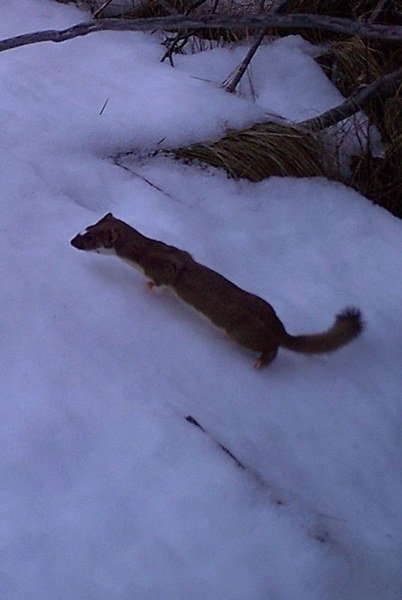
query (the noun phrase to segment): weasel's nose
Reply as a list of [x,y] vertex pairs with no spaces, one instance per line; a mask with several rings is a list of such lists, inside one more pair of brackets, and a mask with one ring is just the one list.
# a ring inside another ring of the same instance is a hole
[[79,234],[74,237],[74,238],[70,240],[70,244],[74,247],[82,250],[84,249],[83,244],[83,236],[82,236]]

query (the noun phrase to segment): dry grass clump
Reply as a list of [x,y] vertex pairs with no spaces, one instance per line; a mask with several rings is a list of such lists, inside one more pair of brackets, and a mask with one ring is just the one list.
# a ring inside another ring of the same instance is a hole
[[127,19],[142,18],[149,18],[166,16],[176,13],[185,13],[189,6],[190,2],[186,0],[113,0],[108,5],[102,0],[92,0],[90,8],[94,15],[101,18],[123,18]]
[[186,9],[186,3],[182,0],[169,0],[161,4],[158,0],[147,0],[144,2],[136,2],[134,7],[126,11],[121,15],[115,15],[121,18],[131,19],[144,18],[150,18],[167,16],[175,12],[184,13]]
[[384,74],[381,68],[381,56],[380,52],[371,48],[360,38],[355,37],[343,41],[335,42],[317,57],[317,61],[333,84],[339,89],[344,96],[350,96],[356,89],[360,85],[371,82],[380,77]]
[[[302,14],[323,15],[344,18],[358,21],[382,23],[383,24],[402,24],[402,20],[400,8],[400,0],[389,0],[381,5],[378,0],[331,0],[331,2],[324,2],[321,0],[288,0],[280,10],[280,14]],[[313,43],[318,44],[332,40],[341,40],[346,39],[344,35],[331,32],[322,32],[318,30],[309,30],[298,30],[298,34],[302,35],[306,39]],[[283,30],[274,33],[282,36],[293,32],[289,31]],[[275,32],[271,29],[270,34]]]
[[[280,9],[279,14],[304,14],[321,15],[344,16],[343,6],[346,0],[333,0],[330,2],[323,2],[320,0],[288,0]],[[297,34],[314,44],[320,44],[329,39],[337,39],[337,34],[332,34],[328,32],[323,33],[318,30],[304,29],[298,29]],[[269,35],[285,36],[294,33],[292,30],[269,28]]]
[[270,176],[293,176],[300,177],[325,176],[334,180],[341,180],[395,215],[402,218],[402,126],[401,122],[402,104],[402,85],[392,97],[374,99],[370,110],[371,118],[381,132],[385,149],[383,157],[373,156],[370,151],[370,137],[368,131],[366,139],[361,138],[361,153],[352,160],[350,176],[343,175],[339,162],[334,159],[337,142],[325,131],[314,133],[306,128],[295,125],[271,123],[257,124],[244,130],[230,132],[219,140],[209,143],[199,143],[172,151],[176,157],[188,161],[198,161],[223,169],[233,178],[246,178],[252,181],[259,181]]
[[260,5],[259,0],[56,0],[60,2],[74,1],[79,5],[89,7],[92,13],[99,17],[106,18],[125,18],[130,19],[137,18],[158,17],[176,14],[226,14],[256,12],[260,11]]
[[385,135],[387,139],[384,157],[374,157],[368,152],[354,158],[353,167],[350,185],[377,204],[381,205],[397,217],[402,218],[402,126],[401,122],[402,108],[402,97],[397,95],[385,101],[383,113],[383,120]]
[[374,15],[376,22],[389,23],[396,23],[395,19],[400,12],[399,0],[389,0],[380,7],[378,0],[333,0],[330,2],[324,2],[321,0],[288,0],[284,6],[281,12],[285,14],[297,13],[302,14],[311,14],[328,15],[364,21],[371,20]]
[[[128,0],[109,0],[109,4],[103,0],[75,0],[87,4],[95,18],[115,18],[134,19],[164,17],[171,15],[181,15],[185,16],[190,14],[196,16],[212,14],[244,14],[248,12],[258,12],[260,7],[259,0]],[[192,52],[197,52],[205,49],[203,42],[211,42],[213,48],[216,42],[239,42],[248,36],[248,31],[244,29],[221,28],[205,28],[194,30],[183,30],[167,35],[163,43],[169,50],[167,56],[171,57],[174,53],[181,53],[188,42]]]
[[324,159],[327,153],[320,136],[293,125],[285,125],[274,123],[262,123],[243,130],[229,132],[226,136],[212,143],[197,143],[185,148],[181,148],[174,151],[175,157],[189,161],[200,161],[216,167],[223,168],[233,178],[246,178],[252,181],[259,181],[269,176],[285,176],[306,177],[323,175],[328,176],[333,175],[329,162]]
[[95,17],[104,18],[141,18],[166,16],[175,12],[184,13],[190,6],[192,0],[95,0],[55,0],[61,3],[74,3],[80,8],[85,8],[90,10]]
[[[375,125],[381,135],[385,150],[383,157],[371,156],[370,149],[369,136],[360,155],[355,157],[352,162],[352,172],[350,180],[346,182],[360,192],[398,217],[402,217],[402,85],[397,90],[383,96],[375,95],[364,108],[370,124]],[[318,61],[326,73],[345,96],[350,96],[359,85],[370,83],[395,70],[402,64],[402,49],[380,44],[368,44],[357,38],[347,40],[333,43],[328,49],[319,56]]]

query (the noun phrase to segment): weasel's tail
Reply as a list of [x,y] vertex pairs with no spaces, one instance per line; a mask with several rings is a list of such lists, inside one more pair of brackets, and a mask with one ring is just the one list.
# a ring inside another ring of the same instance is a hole
[[324,353],[331,352],[341,347],[349,342],[360,334],[364,327],[360,310],[353,308],[347,308],[337,315],[333,325],[325,332],[318,334],[294,336],[287,334],[285,338],[281,340],[280,345],[285,348],[296,352],[307,353]]

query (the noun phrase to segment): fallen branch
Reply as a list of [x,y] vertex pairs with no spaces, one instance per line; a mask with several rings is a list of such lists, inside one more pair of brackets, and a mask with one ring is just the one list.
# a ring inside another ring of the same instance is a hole
[[215,29],[219,28],[259,30],[269,28],[293,30],[312,29],[332,32],[369,39],[392,42],[398,44],[402,44],[402,26],[360,22],[347,19],[325,16],[303,14],[281,15],[266,13],[268,14],[233,15],[175,16],[135,19],[100,19],[93,22],[81,23],[64,30],[51,30],[35,32],[21,35],[0,41],[0,52],[36,43],[50,41],[58,43],[100,31],[144,31],[163,30],[170,31],[190,29],[197,30],[205,28]]
[[319,131],[327,128],[339,122],[361,110],[375,97],[388,97],[394,94],[401,83],[402,77],[402,67],[376,80],[370,84],[360,88],[356,93],[351,96],[343,103],[327,111],[316,117],[311,118],[298,124],[298,126],[305,127],[314,131]]

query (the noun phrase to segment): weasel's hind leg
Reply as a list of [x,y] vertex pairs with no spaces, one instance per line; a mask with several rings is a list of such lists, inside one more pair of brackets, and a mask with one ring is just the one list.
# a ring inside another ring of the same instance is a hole
[[276,356],[278,352],[278,347],[277,347],[267,351],[263,352],[257,359],[254,363],[253,367],[256,369],[260,369],[262,367],[267,366],[272,363]]

